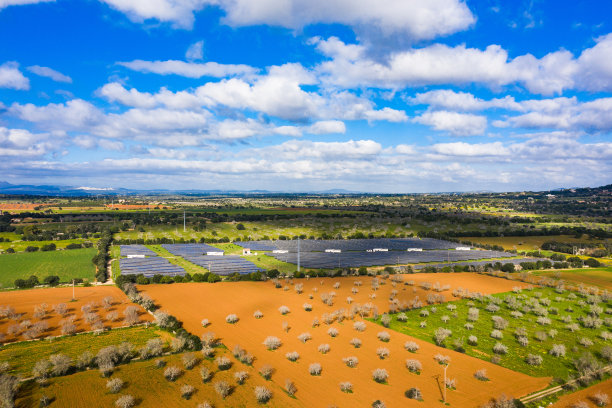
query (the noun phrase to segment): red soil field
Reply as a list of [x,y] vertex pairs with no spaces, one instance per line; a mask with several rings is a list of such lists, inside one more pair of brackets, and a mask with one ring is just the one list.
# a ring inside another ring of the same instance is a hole
[[[443,368],[432,359],[438,353],[452,357],[447,376],[457,380],[457,390],[448,390],[447,398],[452,406],[475,407],[503,393],[517,397],[542,389],[549,383],[549,378],[534,378],[401,334],[366,321],[366,330],[361,333],[353,329],[353,321],[349,319],[329,325],[323,323],[322,315],[341,309],[350,310],[345,297],[351,296],[357,304],[375,303],[381,313],[388,309],[388,301],[391,290],[397,289],[400,301],[409,300],[418,295],[424,302],[428,292],[416,287],[399,284],[394,288],[389,280],[375,292],[371,288],[371,277],[321,278],[293,280],[304,285],[304,293],[297,294],[292,284],[283,282],[290,290],[276,289],[272,282],[232,282],[212,284],[189,283],[170,285],[151,285],[138,287],[144,292],[149,294],[161,307],[181,320],[187,330],[198,335],[211,331],[231,350],[237,344],[256,356],[255,368],[270,363],[277,371],[272,380],[281,385],[287,377],[295,381],[298,391],[295,397],[307,407],[350,406],[368,406],[377,399],[381,399],[390,407],[442,407],[441,397]],[[403,275],[404,280],[438,282],[485,293],[508,291],[523,284],[487,276],[465,273]],[[383,367],[390,374],[387,384],[376,383],[372,378],[372,370]],[[282,340],[282,346],[277,351],[269,351],[262,343],[267,336],[276,336]],[[424,365],[420,375],[410,373],[405,366],[405,359],[417,359]],[[411,387],[418,387],[423,395],[424,403],[407,399],[403,393]],[[319,295],[332,291],[336,292],[334,306],[324,305]],[[319,362],[323,368],[321,376],[311,376],[308,372],[308,365]],[[473,372],[485,368],[491,381],[483,382],[474,379]],[[416,353],[410,353],[402,347],[407,340],[415,341],[421,347]],[[356,356],[359,362],[356,368],[349,368],[342,362],[343,357]],[[384,330],[391,334],[391,339],[387,344],[377,340],[377,333]],[[375,352],[381,346],[390,350],[390,356],[382,361]],[[340,392],[339,382],[352,382],[353,393]],[[296,351],[301,355],[297,363],[287,360],[284,353]],[[225,317],[233,312],[241,319],[235,324],[225,323]],[[304,344],[296,338],[302,332],[309,332],[313,338]],[[331,351],[324,355],[316,350],[322,342],[330,345]],[[355,336],[363,341],[361,348],[355,348],[348,343]],[[282,305],[288,306],[292,312],[283,316],[277,309]],[[350,293],[355,281],[363,281],[357,294]],[[340,333],[333,339],[327,333],[329,327],[335,327]],[[208,318],[212,324],[205,329],[200,325],[203,318]],[[264,318],[256,319],[252,315],[257,309],[264,313]],[[312,304],[312,312],[305,311],[301,305],[306,302]],[[316,316],[321,320],[321,326],[313,328],[312,322]],[[283,331],[283,321],[291,326],[288,332]],[[446,300],[452,299],[450,291],[445,291]],[[335,282],[340,282],[340,288],[332,288]],[[376,293],[376,299],[370,299],[371,293]]]
[[120,209],[128,209],[126,210],[133,209],[150,209],[148,208],[155,209],[160,207],[157,205],[137,205],[117,204],[107,204],[106,206],[107,208]]
[[599,392],[607,394],[612,402],[612,379],[609,379],[600,383],[574,393],[562,397],[550,407],[555,408],[571,408],[576,402],[583,401],[587,403],[589,407],[598,407],[590,398],[594,395]]
[[[61,320],[75,316],[76,332],[91,331],[90,325],[85,321],[81,307],[90,304],[92,312],[98,315],[106,328],[125,326],[123,311],[129,306],[136,306],[139,310],[139,322],[153,321],[151,315],[138,305],[131,303],[124,293],[116,287],[112,286],[75,287],[75,293],[76,301],[72,302],[72,287],[40,289],[0,292],[0,309],[4,309],[9,306],[14,309],[14,319],[9,316],[0,318],[0,331],[3,335],[2,343],[26,340],[23,335],[26,329],[21,329],[17,334],[9,334],[9,327],[20,324],[25,321],[35,324],[39,322],[45,322],[48,328],[37,337],[44,337],[61,335]],[[47,314],[42,319],[34,317],[34,308],[44,303],[47,304]],[[53,306],[64,302],[67,307],[67,314],[63,317],[54,311]],[[113,297],[113,304],[108,310],[102,306],[104,297]],[[109,321],[106,316],[113,311],[117,313],[117,321]]]
[[42,204],[22,203],[18,204],[6,203],[0,203],[0,211],[22,210],[26,210],[33,211],[36,207],[47,206],[51,204]]

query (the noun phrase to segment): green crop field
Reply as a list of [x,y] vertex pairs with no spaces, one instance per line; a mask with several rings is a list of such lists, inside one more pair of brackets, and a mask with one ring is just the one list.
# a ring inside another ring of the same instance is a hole
[[606,289],[612,290],[612,267],[605,267],[601,268],[575,269],[552,271],[534,271],[533,274],[561,279],[569,283],[576,285],[583,284],[587,286],[595,286]]
[[82,278],[93,282],[95,275],[95,268],[91,260],[95,256],[96,252],[96,248],[26,253],[4,254],[0,255],[0,285],[5,288],[14,286],[15,279],[25,279],[34,274],[41,282],[46,276],[55,275],[59,276],[61,282],[67,282],[73,278]]
[[[598,356],[603,347],[612,346],[611,341],[602,339],[602,332],[612,336],[612,315],[604,313],[611,307],[611,301],[604,302],[598,297],[583,297],[571,292],[565,291],[560,294],[549,288],[536,288],[532,290],[524,290],[519,293],[503,293],[485,297],[480,300],[462,300],[406,311],[407,322],[397,321],[399,314],[393,315],[390,325],[391,329],[434,343],[434,333],[439,328],[449,329],[452,333],[442,344],[446,347],[459,350],[463,348],[468,355],[489,361],[494,355],[500,357],[499,364],[513,370],[540,377],[547,376],[566,379],[570,373],[575,373],[573,361],[587,351]],[[499,330],[503,336],[500,340],[492,337],[494,327],[493,316],[499,316],[507,322],[507,327]],[[596,328],[588,328],[579,319],[586,318],[590,312],[594,314],[599,313],[600,317],[594,317]],[[525,360],[528,354],[540,355],[543,360],[542,365],[528,365]],[[554,345],[565,345],[565,356],[554,357],[550,352]],[[516,334],[516,329],[523,330],[528,344],[521,347]],[[496,354],[493,350],[494,345],[498,342],[507,347],[507,354]],[[468,321],[468,311],[471,307],[478,309],[479,317],[474,321]],[[470,336],[477,336],[477,345],[471,345],[468,341]],[[538,323],[539,316],[535,313],[545,314],[550,323],[542,320]],[[514,310],[520,312],[522,316],[513,317],[510,313]],[[576,324],[573,332],[567,328],[569,324]],[[495,305],[500,309],[495,311],[488,311],[487,306],[495,309]],[[602,309],[594,309],[587,301]],[[471,329],[465,327],[466,323],[474,325]],[[603,365],[610,363],[600,360]],[[429,315],[424,317],[426,310]],[[535,336],[541,336],[539,341]]]
[[[29,377],[35,364],[39,360],[48,358],[54,354],[64,354],[74,359],[87,350],[94,355],[102,348],[111,345],[118,345],[124,342],[128,342],[137,347],[145,345],[149,339],[160,337],[166,334],[155,327],[138,326],[138,327],[114,329],[98,334],[89,333],[70,336],[59,337],[48,340],[27,341],[5,345],[0,350],[0,361],[9,363],[11,372]],[[18,360],[19,364],[15,364]]]

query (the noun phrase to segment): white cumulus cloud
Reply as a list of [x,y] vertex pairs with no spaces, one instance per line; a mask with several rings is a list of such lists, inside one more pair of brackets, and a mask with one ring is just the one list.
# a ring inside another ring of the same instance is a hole
[[484,116],[447,111],[428,111],[413,119],[413,121],[419,123],[430,126],[439,131],[447,131],[453,135],[458,136],[468,136],[481,135],[485,132],[487,125],[487,118]]
[[48,67],[39,66],[37,65],[27,67],[28,71],[29,71],[39,76],[51,78],[54,81],[59,82],[72,83],[72,78],[57,71]]
[[7,88],[19,90],[28,90],[30,86],[28,78],[23,75],[19,69],[19,65],[15,62],[6,62],[0,66],[0,88]]

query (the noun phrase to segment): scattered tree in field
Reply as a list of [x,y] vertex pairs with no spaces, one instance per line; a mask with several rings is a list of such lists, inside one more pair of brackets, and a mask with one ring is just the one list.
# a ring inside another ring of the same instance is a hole
[[5,407],[14,407],[14,403],[15,397],[20,386],[20,382],[18,378],[14,376],[10,375],[6,373],[0,373],[0,406]]
[[361,347],[362,343],[362,341],[358,338],[353,338],[352,340],[351,338],[350,344],[357,348]]
[[238,322],[239,319],[237,315],[235,314],[230,314],[226,316],[226,322],[230,324],[234,324]]
[[408,319],[407,315],[404,313],[399,313],[396,318],[398,322],[399,321],[402,322],[406,322]]
[[128,306],[124,311],[123,313],[125,317],[124,319],[124,323],[129,326],[133,326],[139,322],[139,308],[135,306]]
[[439,346],[443,346],[446,339],[452,334],[451,330],[444,328],[440,327],[435,330],[434,335],[434,339],[437,345]]
[[453,389],[453,390],[456,389],[456,379],[454,378],[446,378],[445,383],[446,388]]
[[606,407],[609,403],[610,400],[608,394],[602,392],[598,392],[592,396],[591,399],[598,407]]
[[565,356],[566,352],[566,350],[565,345],[559,344],[554,344],[549,352],[549,354],[555,357],[561,357]]
[[408,351],[414,353],[418,350],[419,350],[419,346],[416,342],[412,341],[408,341],[404,344],[404,348]]
[[406,368],[411,372],[419,374],[422,369],[422,365],[420,361],[415,359],[407,359],[406,362]]
[[295,384],[292,380],[288,379],[286,379],[285,382],[285,390],[289,396],[294,396],[297,391],[297,388]]
[[88,351],[84,351],[77,359],[76,364],[77,369],[82,370],[84,370],[88,368],[93,366],[94,361],[94,357],[92,353]]
[[260,310],[256,310],[253,315],[255,317],[253,318],[259,319],[263,318],[264,315],[263,314]]
[[366,325],[365,323],[361,321],[358,321],[353,324],[353,328],[357,331],[362,332],[366,330]]
[[493,351],[494,353],[503,355],[507,354],[508,350],[507,346],[506,346],[499,342],[497,342],[493,347]]
[[222,371],[230,369],[232,365],[232,363],[230,359],[224,356],[220,356],[215,359],[215,362],[220,370]]
[[109,309],[113,306],[114,302],[114,298],[112,296],[108,296],[103,298],[102,302],[104,309]]
[[53,376],[62,376],[68,373],[72,369],[73,365],[72,359],[66,355],[60,354],[55,354],[50,356],[49,360],[53,366],[51,370]]
[[336,328],[332,327],[330,327],[327,332],[328,335],[332,337],[332,338],[337,336],[339,333],[339,332]]
[[146,359],[154,357],[159,356],[163,353],[163,341],[157,337],[156,339],[152,339],[148,340],[145,346],[140,349],[140,354],[141,358]]
[[259,370],[260,375],[267,380],[270,380],[271,377],[275,371],[275,369],[271,366],[267,364],[265,365],[263,365]]
[[206,319],[202,319],[201,324],[205,329],[209,324],[210,326],[210,324],[209,320],[205,318]]
[[309,303],[304,303],[303,305],[303,309],[306,311],[312,311],[312,305]]
[[385,359],[385,358],[389,357],[390,353],[389,349],[384,347],[379,347],[378,349],[377,347],[376,353],[381,360]]
[[124,381],[119,378],[115,378],[108,380],[106,384],[106,387],[109,391],[110,392],[114,394],[118,393],[122,389],[124,385]]
[[491,399],[488,403],[480,407],[483,408],[515,408],[516,406],[514,402],[513,398],[510,398],[504,395],[499,396],[501,397]]
[[182,361],[185,368],[189,370],[193,368],[198,364],[199,360],[194,353],[185,353],[182,357]]
[[258,402],[261,403],[267,403],[272,397],[272,392],[267,388],[263,386],[256,386],[254,390],[255,397]]
[[238,384],[242,385],[249,377],[249,375],[247,371],[238,371],[234,373],[234,378]]
[[385,313],[381,317],[381,323],[383,326],[388,328],[391,322],[391,316]]
[[268,336],[264,341],[263,343],[269,351],[270,350],[275,350],[279,348],[282,344],[281,340],[278,338],[274,336]]
[[377,334],[377,337],[380,341],[385,342],[389,342],[391,337],[389,333],[385,331],[382,331]]
[[47,310],[48,306],[46,303],[42,303],[42,304],[35,306],[33,316],[37,319],[44,319],[47,314]]
[[119,316],[119,315],[117,311],[111,311],[106,314],[106,320],[109,322],[114,322],[118,320]]
[[44,385],[47,381],[51,374],[52,365],[50,361],[46,359],[42,359],[37,361],[34,366],[32,370],[32,374],[38,383]]
[[345,381],[347,382],[340,382],[339,386],[341,391],[347,393],[352,393],[353,389],[353,386],[351,382]]
[[200,369],[200,374],[203,382],[205,383],[209,382],[212,378],[213,377],[213,373],[206,367],[205,366]]
[[542,364],[543,360],[542,356],[534,354],[528,354],[526,358],[525,359],[526,363],[532,366],[539,366]]
[[39,407],[48,407],[54,400],[55,399],[44,394],[40,397],[39,402]]
[[171,339],[171,348],[173,352],[180,352],[184,350],[187,346],[187,342],[186,338],[181,336],[178,336]]
[[474,373],[474,377],[479,380],[483,381],[487,381],[489,380],[486,369],[479,369]]
[[446,356],[441,354],[437,354],[434,356],[434,360],[435,360],[441,365],[445,365],[449,363],[450,361],[450,356]]
[[386,406],[384,402],[380,400],[375,400],[371,405],[372,408],[386,408]]
[[115,406],[119,408],[130,408],[135,406],[136,402],[135,398],[131,395],[123,395],[118,398],[115,402]]
[[192,387],[194,386],[187,384],[185,384],[181,386],[180,390],[181,394],[181,397],[187,400],[189,400],[195,391],[195,387]]
[[379,383],[384,383],[386,382],[388,378],[388,374],[386,370],[381,368],[379,368],[372,371],[372,376],[374,380],[375,381]]
[[74,323],[74,319],[64,319],[60,321],[60,323],[61,331],[63,335],[71,335],[75,333],[76,331],[76,326]]
[[198,404],[197,408],[214,408],[214,405],[211,403],[207,401],[202,402],[204,403]]
[[278,311],[283,315],[290,313],[290,310],[287,306],[283,305],[280,307],[279,307]]
[[207,358],[211,358],[214,356],[215,352],[214,348],[213,348],[209,346],[203,346],[203,347],[201,351],[204,357]]
[[419,388],[414,387],[409,389],[405,392],[405,396],[410,399],[421,400],[422,400],[422,395]]
[[205,332],[201,337],[201,341],[203,346],[209,347],[213,347],[216,345],[217,339],[214,332]]
[[155,360],[154,364],[156,368],[162,368],[166,366],[166,361],[162,359],[159,359]]
[[109,376],[114,370],[115,365],[119,360],[119,355],[115,346],[108,346],[103,348],[97,353],[96,358],[96,363],[101,373],[104,377]]
[[65,303],[61,303],[53,306],[55,312],[59,315],[63,317],[67,314],[68,310],[68,308],[66,304]]
[[294,362],[298,360],[300,356],[298,352],[296,351],[292,351],[294,352],[289,352],[285,354],[286,358],[290,361]]
[[502,339],[503,337],[503,333],[499,330],[496,329],[491,331],[490,336],[495,339]]
[[223,399],[224,399],[231,394],[232,390],[232,388],[228,382],[224,381],[218,381],[213,384],[213,387],[219,396]]
[[329,352],[330,350],[330,345],[328,344],[321,344],[320,346],[319,344],[318,350],[320,353],[325,354]]
[[349,356],[351,357],[346,357],[341,360],[349,367],[354,368],[357,366],[358,362],[358,358],[354,356]]
[[178,377],[182,375],[183,371],[177,366],[168,366],[164,371],[164,377],[169,381],[175,381]]
[[308,370],[311,376],[318,376],[320,375],[322,371],[322,367],[320,363],[313,363],[309,365],[309,369]]
[[298,340],[299,340],[303,343],[306,343],[307,341],[312,339],[312,337],[310,333],[306,332],[297,336]]
[[477,336],[471,335],[470,335],[467,340],[468,344],[472,345],[474,346],[478,344],[478,340]]

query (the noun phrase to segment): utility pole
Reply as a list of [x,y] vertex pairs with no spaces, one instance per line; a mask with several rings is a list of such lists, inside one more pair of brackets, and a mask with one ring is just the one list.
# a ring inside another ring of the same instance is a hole
[[75,282],[73,278],[72,283],[73,293],[72,298],[73,302],[75,299]]
[[184,232],[186,232],[186,220],[185,209],[184,212]]
[[446,381],[447,377],[446,376],[449,363],[447,362],[448,363],[444,365],[444,376],[443,391],[444,389],[443,395],[443,402],[446,403],[446,396],[447,390]]
[[297,246],[297,272],[300,272],[300,238],[298,235]]

